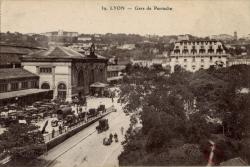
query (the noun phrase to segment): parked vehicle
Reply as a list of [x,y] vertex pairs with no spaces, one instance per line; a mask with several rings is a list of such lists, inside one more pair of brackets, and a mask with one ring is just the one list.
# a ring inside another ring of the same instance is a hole
[[76,121],[76,117],[73,115],[67,115],[65,119],[65,125],[71,126],[74,125]]
[[35,107],[39,107],[45,102],[40,101],[36,101],[38,102],[34,102],[32,105]]
[[72,108],[70,107],[65,107],[58,109],[56,112],[57,116],[59,120],[65,119],[68,115],[72,115],[73,113],[72,112]]
[[58,126],[58,120],[52,120],[51,122],[51,126],[54,127]]
[[100,121],[99,119],[99,124],[96,128],[96,129],[98,132],[99,133],[100,133],[109,129],[108,119],[101,119]]
[[95,108],[91,108],[91,110],[90,108],[87,114],[88,118],[94,117],[98,115],[99,114],[99,110],[98,112]]
[[105,105],[100,105],[97,110],[97,111],[101,111],[102,113],[106,112],[106,110]]
[[110,145],[112,142],[110,138],[106,138],[106,136],[103,140],[103,145]]

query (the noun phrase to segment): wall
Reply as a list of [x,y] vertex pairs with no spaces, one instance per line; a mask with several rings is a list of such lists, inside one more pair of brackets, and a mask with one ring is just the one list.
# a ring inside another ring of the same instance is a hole
[[[188,71],[194,72],[197,71],[202,68],[202,64],[203,65],[203,69],[208,69],[211,65],[215,65],[215,62],[218,61],[222,61],[224,63],[223,67],[226,67],[227,65],[227,57],[225,54],[223,57],[222,55],[220,59],[219,56],[212,56],[212,60],[210,62],[210,56],[195,56],[195,60],[193,63],[193,56],[182,56],[178,57],[178,62],[175,57],[174,59],[172,56],[170,64],[171,68],[171,72],[174,72],[174,69],[175,65],[180,65],[180,66]],[[193,64],[195,67],[195,69],[192,68]],[[184,59],[186,59],[186,62],[184,62]],[[203,62],[201,61],[203,58]]]

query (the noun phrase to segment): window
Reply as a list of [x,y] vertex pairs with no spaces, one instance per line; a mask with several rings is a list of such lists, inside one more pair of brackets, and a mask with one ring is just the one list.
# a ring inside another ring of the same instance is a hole
[[204,59],[201,59],[202,64],[204,61]]
[[195,62],[195,57],[193,55],[192,62]]
[[180,52],[180,50],[179,49],[175,49],[174,52],[175,54],[179,54]]
[[220,44],[216,50],[216,53],[222,54],[223,53],[223,49],[222,48]]
[[41,89],[50,89],[50,85],[48,83],[44,83],[41,85]]
[[40,69],[40,73],[52,73],[52,68],[46,67],[41,67]]
[[18,83],[16,81],[15,83],[11,83],[11,90],[14,91],[18,90]]
[[7,92],[7,84],[0,84],[0,92]]
[[221,56],[217,57],[220,59],[221,59]]
[[201,65],[201,69],[204,69],[204,65]]
[[65,84],[64,83],[60,83],[57,88],[58,92],[58,98],[61,99],[65,99],[66,98],[66,94],[67,88]]
[[187,68],[187,65],[184,65],[184,68]]
[[37,82],[35,81],[31,81],[31,88],[36,88],[37,86]]
[[27,89],[28,87],[28,82],[26,81],[21,83],[21,88],[23,89]]
[[187,62],[187,59],[184,59],[184,62]]
[[196,66],[194,65],[193,64],[192,69],[195,70]]
[[183,49],[183,54],[187,54],[188,53],[188,49],[186,48]]
[[212,46],[210,44],[208,51],[208,53],[214,53],[214,50]]
[[210,63],[212,60],[212,56],[210,56]]

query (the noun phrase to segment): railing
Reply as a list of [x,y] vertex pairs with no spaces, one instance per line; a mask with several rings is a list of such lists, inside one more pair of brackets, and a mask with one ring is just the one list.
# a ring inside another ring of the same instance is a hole
[[114,108],[112,107],[110,107],[106,109],[106,112],[99,114],[97,116],[89,118],[90,119],[84,120],[83,120],[79,122],[72,126],[65,128],[61,129],[63,130],[57,130],[53,132],[55,133],[50,133],[44,136],[44,140],[46,144],[47,143],[57,138],[58,137],[68,133],[82,126],[87,124],[96,119],[106,115],[114,110]]

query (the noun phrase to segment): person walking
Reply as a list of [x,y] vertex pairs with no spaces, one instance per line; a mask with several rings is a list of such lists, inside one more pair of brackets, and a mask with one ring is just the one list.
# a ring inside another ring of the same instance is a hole
[[113,140],[113,134],[111,132],[109,137],[112,143]]
[[124,129],[123,125],[121,128],[121,133],[123,136]]
[[52,138],[56,137],[55,136],[55,131],[53,127],[52,134]]

